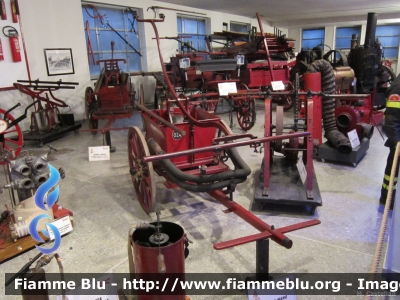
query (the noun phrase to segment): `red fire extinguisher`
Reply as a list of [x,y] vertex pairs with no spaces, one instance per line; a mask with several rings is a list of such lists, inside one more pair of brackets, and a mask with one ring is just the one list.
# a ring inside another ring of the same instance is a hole
[[18,21],[19,9],[17,0],[10,0],[12,16],[13,23],[18,23]]
[[1,4],[0,2],[0,8],[1,20],[6,20],[7,18],[6,9],[4,0],[0,0]]
[[0,40],[0,61],[4,60],[3,50],[2,47],[1,38]]
[[[21,60],[21,55],[19,41],[18,37],[18,33],[16,29],[14,27],[10,26],[4,26],[2,32],[3,30],[3,34],[9,38],[13,62],[20,62]],[[5,32],[6,28],[8,29],[8,33]]]

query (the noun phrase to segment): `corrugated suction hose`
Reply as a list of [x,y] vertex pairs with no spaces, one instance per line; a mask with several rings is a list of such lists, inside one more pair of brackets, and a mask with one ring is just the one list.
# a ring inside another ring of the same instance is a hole
[[[194,192],[206,192],[220,189],[244,182],[251,173],[251,170],[240,156],[235,148],[226,149],[228,155],[235,167],[235,170],[231,170],[219,173],[206,175],[193,175],[185,173],[178,168],[168,159],[161,160],[160,163],[167,174],[172,181],[182,188]],[[163,154],[165,153],[154,139],[151,138],[147,141],[151,154]]]
[[[322,97],[322,112],[323,124],[326,138],[339,152],[347,154],[351,152],[352,148],[350,143],[347,137],[337,129],[335,115],[335,99],[332,98]],[[335,76],[332,67],[328,61],[321,59],[313,62],[309,67],[307,71],[309,73],[313,73],[320,72],[322,80],[322,92],[325,94],[335,94]]]

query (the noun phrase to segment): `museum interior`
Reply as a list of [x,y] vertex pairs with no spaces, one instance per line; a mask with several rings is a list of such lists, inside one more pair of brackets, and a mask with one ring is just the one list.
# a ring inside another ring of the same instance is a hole
[[400,299],[400,204],[396,192],[400,147],[400,71],[400,2],[392,0],[375,1],[261,0],[202,1],[186,0],[145,1],[133,0],[39,0],[0,0],[0,281],[0,299],[70,299],[136,299],[140,300],[201,299]]

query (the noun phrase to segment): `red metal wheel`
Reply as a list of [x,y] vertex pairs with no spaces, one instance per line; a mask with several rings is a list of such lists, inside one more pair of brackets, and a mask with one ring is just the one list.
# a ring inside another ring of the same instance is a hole
[[236,99],[238,108],[237,113],[237,117],[239,125],[243,130],[249,130],[254,126],[256,119],[255,100],[253,99],[248,99],[246,100],[237,100]]
[[[0,136],[0,141],[2,145],[2,148],[9,152],[11,156],[11,158],[15,158],[18,156],[22,149],[23,145],[23,135],[19,125],[17,124],[10,128],[9,128],[3,132]],[[2,109],[0,109],[0,119],[4,119],[4,116],[6,111]],[[9,114],[7,114],[7,118],[10,122],[14,121],[14,118]],[[7,162],[0,160],[0,165],[2,165],[6,163]],[[2,140],[1,136],[4,136],[4,140]]]
[[143,163],[142,158],[150,155],[149,149],[142,133],[138,127],[133,127],[129,129],[128,136],[128,154],[130,170],[135,191],[140,204],[145,212],[149,213],[153,211],[155,207],[156,186],[155,185],[155,175],[152,163]]
[[[88,121],[88,125],[89,129],[98,129],[98,121],[97,119],[93,119],[93,113],[95,112],[97,105],[97,101],[94,94],[93,90],[91,87],[87,87],[85,91],[85,107],[86,117]],[[96,136],[97,132],[98,131],[93,131],[91,133]]]

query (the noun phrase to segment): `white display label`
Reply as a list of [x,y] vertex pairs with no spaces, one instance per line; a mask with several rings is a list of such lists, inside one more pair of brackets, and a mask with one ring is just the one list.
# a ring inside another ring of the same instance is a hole
[[89,161],[95,161],[110,160],[110,147],[108,146],[98,146],[96,147],[89,147]]
[[353,130],[347,133],[352,147],[353,149],[359,146],[360,144],[360,142],[356,129],[353,129]]
[[225,82],[223,83],[218,83],[218,87],[220,96],[226,96],[230,93],[237,93],[237,89],[236,82]]
[[0,120],[0,133],[1,133],[5,132],[8,128],[7,122],[3,120]]
[[274,91],[285,90],[285,86],[282,81],[271,81],[272,88]]
[[185,69],[190,67],[190,59],[188,58],[183,58],[179,60],[179,65],[181,69]]
[[[61,235],[62,236],[72,231],[73,229],[70,219],[70,215],[63,217],[52,222],[51,224],[52,224],[57,227]],[[50,240],[54,240],[54,234],[52,230],[46,225]]]
[[302,157],[301,156],[298,160],[296,165],[299,173],[300,175],[301,180],[303,184],[305,184],[307,176],[307,172],[304,164],[303,161]]

